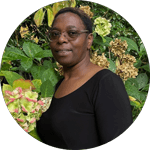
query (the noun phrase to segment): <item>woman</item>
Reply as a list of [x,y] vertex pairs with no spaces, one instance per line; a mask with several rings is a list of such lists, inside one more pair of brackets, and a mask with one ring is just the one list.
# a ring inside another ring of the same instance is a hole
[[92,24],[90,18],[82,11],[77,8],[64,8],[57,13],[54,19],[50,33],[50,45],[54,58],[63,66],[64,78],[57,83],[55,91],[50,108],[45,112],[37,123],[37,131],[43,142],[49,145],[60,148],[67,149],[83,149],[92,148],[101,145],[110,141],[118,136],[130,126],[132,122],[132,117],[130,103],[122,81],[117,75],[108,70],[95,65],[90,62],[90,49],[93,40],[92,29]]

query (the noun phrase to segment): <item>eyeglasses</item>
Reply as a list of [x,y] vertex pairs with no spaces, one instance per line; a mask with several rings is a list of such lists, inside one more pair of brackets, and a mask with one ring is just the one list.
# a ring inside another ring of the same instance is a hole
[[49,36],[50,42],[54,42],[58,41],[62,33],[64,33],[64,35],[67,39],[68,41],[72,41],[77,39],[80,34],[85,33],[89,33],[89,31],[87,30],[82,30],[70,29],[65,31],[61,33],[60,31],[53,29],[51,31],[50,29]]

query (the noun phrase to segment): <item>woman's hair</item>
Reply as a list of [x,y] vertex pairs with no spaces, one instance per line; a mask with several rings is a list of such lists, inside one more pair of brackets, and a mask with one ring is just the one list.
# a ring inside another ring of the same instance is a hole
[[88,29],[89,33],[92,33],[92,27],[93,25],[91,20],[89,16],[85,13],[83,13],[85,12],[79,9],[80,8],[67,7],[65,8],[64,8],[58,11],[54,18],[52,25],[52,27],[54,23],[56,18],[57,18],[57,16],[64,13],[69,12],[73,13],[79,16],[86,28],[87,31]]

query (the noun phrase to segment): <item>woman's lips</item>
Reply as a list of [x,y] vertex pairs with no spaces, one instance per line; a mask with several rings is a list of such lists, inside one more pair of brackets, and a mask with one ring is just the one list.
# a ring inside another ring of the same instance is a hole
[[65,56],[69,55],[72,51],[73,50],[64,49],[62,50],[58,50],[54,51],[58,54],[57,55],[61,56]]

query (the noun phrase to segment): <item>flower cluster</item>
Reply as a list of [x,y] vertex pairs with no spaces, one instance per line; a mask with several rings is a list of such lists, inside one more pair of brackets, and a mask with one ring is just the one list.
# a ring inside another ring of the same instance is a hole
[[131,64],[135,63],[136,61],[135,57],[129,54],[123,54],[121,58],[121,61],[124,62]]
[[118,65],[116,70],[116,74],[118,75],[125,81],[129,78],[136,78],[136,77],[138,74],[138,69],[133,66],[135,65],[128,63],[124,62],[126,63],[121,64],[123,65]]
[[41,98],[41,101],[44,103],[41,107],[42,112],[46,112],[47,110],[50,106],[52,99],[52,97],[47,97],[45,98]]
[[110,51],[114,53],[115,56],[122,56],[123,52],[124,54],[126,50],[128,45],[126,41],[121,41],[121,39],[116,38],[115,41],[111,41],[110,44],[110,48],[109,46]]
[[4,94],[4,99],[9,110],[12,115],[19,125],[27,132],[29,132],[33,130],[36,126],[36,120],[39,120],[40,116],[42,115],[41,106],[45,104],[40,100],[37,100],[38,96],[38,93],[34,92],[33,92],[29,89],[23,89],[20,87],[18,87],[12,91],[6,90],[5,90],[3,94]]
[[95,30],[95,32],[99,35],[104,37],[110,33],[111,28],[111,24],[108,19],[107,21],[105,18],[99,17],[94,20],[94,25],[96,25]]
[[125,81],[129,78],[136,78],[136,77],[138,74],[138,69],[134,67],[134,64],[136,61],[135,57],[129,54],[125,54],[126,48],[127,50],[128,45],[126,41],[121,41],[121,39],[117,39],[116,37],[115,41],[111,41],[110,44],[109,50],[113,53],[114,53],[114,56],[117,56],[116,63],[116,74],[118,75]]
[[98,52],[96,52],[91,56],[93,57],[89,60],[94,64],[95,64],[99,66],[107,69],[109,66],[109,62],[105,56],[103,52],[101,56],[96,53]]
[[80,5],[79,9],[83,10],[91,19],[93,16],[93,12],[90,11],[91,8],[88,6],[82,6]]

